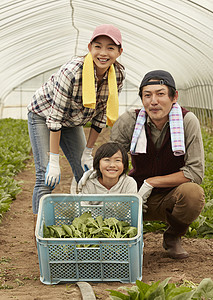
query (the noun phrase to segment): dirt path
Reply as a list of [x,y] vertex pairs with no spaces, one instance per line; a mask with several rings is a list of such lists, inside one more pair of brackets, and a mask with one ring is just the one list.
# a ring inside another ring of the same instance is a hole
[[[22,181],[22,191],[12,205],[10,211],[6,213],[0,226],[0,299],[37,300],[49,299],[53,300],[60,299],[81,299],[80,291],[76,284],[59,284],[55,286],[49,286],[41,283],[39,277],[40,277],[38,259],[33,237],[33,218],[31,200],[35,177],[33,161],[32,157],[24,171],[17,176],[17,180]],[[209,277],[213,278],[213,240],[193,239],[183,239],[185,249],[191,254],[188,259],[180,261],[169,259],[162,247],[162,235],[149,233],[144,236],[143,280],[147,283],[171,277],[171,282],[178,282],[183,283],[184,279],[198,283],[204,278]],[[72,174],[71,169],[65,158],[61,157],[62,178],[61,182],[53,193],[69,193]],[[91,283],[97,299],[109,299],[109,294],[106,290],[107,288],[116,289],[123,285],[118,282],[111,282],[107,283]],[[96,148],[102,143],[107,141],[109,132],[104,130],[99,139]]]

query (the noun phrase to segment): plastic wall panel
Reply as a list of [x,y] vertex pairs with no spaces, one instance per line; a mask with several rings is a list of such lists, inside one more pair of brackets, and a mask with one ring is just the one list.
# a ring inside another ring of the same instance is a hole
[[[111,0],[107,1],[85,0],[40,0],[34,1],[2,0],[0,4],[1,24],[0,32],[1,36],[0,55],[1,64],[0,69],[1,82],[0,99],[0,108],[2,112],[10,93],[17,87],[32,78],[64,63],[75,54],[82,55],[87,52],[87,45],[92,32],[97,25],[104,23],[111,23],[120,28],[123,38],[123,45],[124,51],[119,60],[126,68],[128,82],[137,88],[144,74],[153,69],[165,69],[172,72],[181,95],[180,100],[186,103],[190,98],[190,105],[212,109],[213,55],[213,2],[209,0],[198,1],[174,0],[175,1],[165,0],[160,1],[154,0],[127,0]],[[127,106],[137,100],[127,90],[128,101]]]

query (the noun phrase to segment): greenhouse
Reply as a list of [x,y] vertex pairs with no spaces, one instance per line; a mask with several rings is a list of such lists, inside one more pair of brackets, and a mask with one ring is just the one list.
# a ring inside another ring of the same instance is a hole
[[208,122],[212,119],[213,67],[213,19],[212,15],[213,9],[213,4],[211,0],[196,1],[180,0],[171,1],[167,0],[159,1],[152,0],[138,1],[125,1],[121,0],[109,1],[95,1],[57,0],[33,1],[3,0],[0,5],[1,17],[1,44],[0,49],[1,67],[0,118],[19,118],[26,119],[27,112],[26,108],[34,91],[64,63],[76,55],[83,55],[87,53],[88,38],[92,33],[95,27],[100,24],[112,24],[118,27],[122,33],[124,51],[119,61],[126,67],[126,78],[124,87],[120,96],[120,113],[131,107],[140,107],[140,101],[138,95],[138,88],[143,75],[150,70],[161,69],[169,71],[174,76],[179,94],[179,103],[186,107],[192,108],[203,122]]
[[194,300],[213,299],[213,101],[213,0],[0,0],[1,35],[0,56],[0,246],[0,299],[78,299],[89,300],[188,299]]

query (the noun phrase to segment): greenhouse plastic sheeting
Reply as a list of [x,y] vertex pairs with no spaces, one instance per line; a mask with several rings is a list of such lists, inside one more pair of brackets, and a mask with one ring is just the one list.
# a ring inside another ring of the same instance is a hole
[[[12,106],[17,107],[22,106],[26,111],[26,104],[37,85],[30,85],[33,79],[48,73],[57,68],[75,55],[81,55],[86,53],[89,39],[95,27],[100,24],[107,23],[113,24],[121,30],[123,38],[123,46],[124,50],[119,60],[125,66],[127,75],[126,79],[127,83],[123,92],[126,96],[126,107],[134,102],[137,95],[137,89],[144,74],[153,69],[164,69],[170,71],[175,79],[183,101],[192,106],[212,109],[213,104],[211,98],[213,77],[212,73],[213,67],[213,2],[209,0],[197,1],[176,0],[172,1],[168,0],[156,1],[152,0],[138,1],[112,0],[107,1],[103,0],[95,1],[40,0],[34,1],[3,0],[0,4],[1,25],[0,66],[1,81],[0,98],[1,118],[5,114],[2,112]],[[134,100],[131,93],[127,92],[133,88]],[[11,96],[14,91],[18,91],[19,97],[15,94]],[[23,93],[22,87],[27,91],[32,93]],[[14,103],[15,99],[20,99]]]

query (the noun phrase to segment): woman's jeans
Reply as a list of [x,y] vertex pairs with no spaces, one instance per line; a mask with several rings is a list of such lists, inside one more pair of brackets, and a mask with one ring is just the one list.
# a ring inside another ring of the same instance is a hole
[[[45,185],[45,174],[47,165],[49,161],[49,157],[48,154],[50,150],[49,148],[50,138],[50,131],[47,127],[45,118],[41,117],[34,113],[30,112],[28,114],[28,127],[34,158],[36,173],[36,181],[33,193],[32,205],[34,214],[38,213],[39,202],[42,196],[48,194],[52,192],[53,188]],[[68,128],[66,127],[62,127],[61,132],[60,145],[72,169],[74,175],[77,182],[79,181],[83,174],[83,170],[81,166],[81,157],[84,149],[86,145],[86,140],[83,128],[82,126]]]

